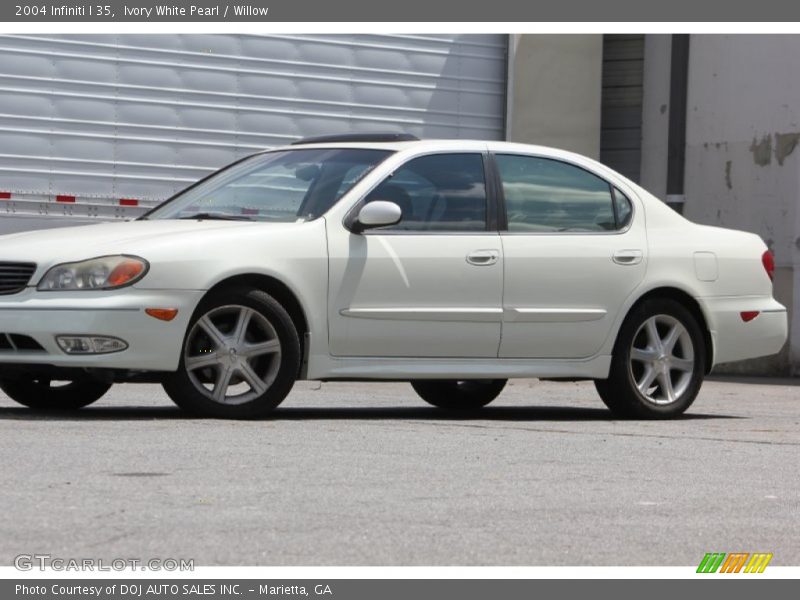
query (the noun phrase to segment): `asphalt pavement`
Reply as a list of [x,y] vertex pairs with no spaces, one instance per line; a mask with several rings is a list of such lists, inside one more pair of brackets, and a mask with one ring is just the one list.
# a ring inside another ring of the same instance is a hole
[[156,385],[118,385],[94,406],[69,414],[36,414],[0,396],[0,516],[0,564],[11,565],[15,555],[39,553],[65,558],[193,558],[196,565],[696,565],[706,552],[773,552],[772,565],[800,565],[800,380],[709,380],[685,418],[664,422],[613,420],[589,383],[557,383],[522,380],[511,383],[494,404],[471,416],[456,416],[425,405],[406,384],[300,383],[269,421],[239,422],[186,418]]

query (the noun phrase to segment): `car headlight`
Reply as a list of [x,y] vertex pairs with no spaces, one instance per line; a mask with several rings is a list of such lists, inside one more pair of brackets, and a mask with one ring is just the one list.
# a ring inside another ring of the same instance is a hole
[[39,282],[37,289],[41,291],[96,290],[107,290],[130,285],[141,279],[147,272],[149,265],[144,259],[134,256],[118,255],[101,257],[78,262],[60,264],[49,269]]

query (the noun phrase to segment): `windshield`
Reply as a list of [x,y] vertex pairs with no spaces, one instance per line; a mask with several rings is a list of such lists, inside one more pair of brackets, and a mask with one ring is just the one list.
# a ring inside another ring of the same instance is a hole
[[330,208],[366,174],[392,153],[384,150],[327,148],[323,149],[297,149],[264,153],[234,164],[181,193],[146,215],[145,219],[234,219],[279,222],[316,219]]

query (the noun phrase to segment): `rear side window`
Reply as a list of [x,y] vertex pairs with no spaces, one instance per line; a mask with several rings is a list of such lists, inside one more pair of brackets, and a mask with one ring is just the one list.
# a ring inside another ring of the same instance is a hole
[[614,190],[614,196],[618,228],[621,229],[627,227],[630,223],[632,216],[632,206],[630,201],[625,194],[615,187]]
[[[605,180],[579,167],[561,161],[539,157],[497,154],[496,161],[503,187],[509,232],[599,232],[619,229],[615,199],[610,186]],[[617,208],[626,203],[628,221],[630,218],[630,205],[621,193]]]
[[483,158],[481,154],[459,154],[427,155],[410,160],[398,169],[367,196],[366,202],[379,200],[395,202],[402,210],[402,220],[397,224],[379,230],[424,231],[485,231],[487,226],[487,201]]

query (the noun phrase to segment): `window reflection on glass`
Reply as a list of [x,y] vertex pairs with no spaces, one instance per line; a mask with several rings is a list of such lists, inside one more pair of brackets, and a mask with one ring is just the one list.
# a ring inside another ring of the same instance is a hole
[[617,229],[610,187],[606,181],[583,169],[561,161],[536,157],[499,154],[496,158],[505,197],[509,231],[528,232],[578,232],[607,231]]
[[181,194],[148,215],[147,219],[171,219],[188,218],[198,213],[253,220],[283,222],[314,219],[325,213],[368,172],[392,153],[382,150],[328,148],[324,149],[300,149],[263,153],[240,162]]

